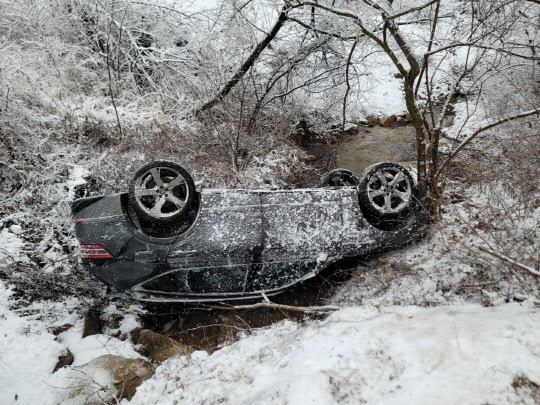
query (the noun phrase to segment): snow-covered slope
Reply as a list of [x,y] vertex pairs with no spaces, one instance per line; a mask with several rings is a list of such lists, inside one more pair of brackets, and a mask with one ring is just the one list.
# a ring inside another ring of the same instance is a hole
[[[167,360],[156,369],[155,375],[140,386],[130,403],[137,404],[340,404],[434,404],[534,404],[534,398],[530,388],[514,381],[540,381],[540,309],[528,302],[491,307],[475,305],[427,308],[411,306],[372,306],[343,308],[324,320],[301,324],[285,321],[257,331],[211,354],[201,351]],[[128,358],[141,357],[130,343],[107,335],[95,335],[82,338],[82,322],[76,315],[68,315],[78,302],[68,302],[63,306],[35,306],[33,315],[10,310],[8,304],[9,290],[1,285],[0,297],[0,378],[1,404],[84,404],[88,396],[73,396],[73,388],[87,380],[88,393],[107,385],[105,380],[98,386],[80,366],[104,354],[121,355]],[[59,355],[68,348],[75,356],[74,364],[51,375]],[[74,328],[55,337],[50,331],[65,323],[74,323]]]
[[[83,403],[83,400],[70,398],[73,387],[88,379],[89,392],[93,383],[78,367],[100,356],[108,354],[117,355],[127,358],[138,358],[143,357],[135,351],[131,343],[107,335],[99,334],[83,338],[83,321],[80,315],[80,308],[83,303],[77,298],[69,299],[62,302],[42,301],[21,309],[10,309],[12,291],[0,281],[0,404],[38,404]],[[65,368],[52,373],[60,356],[66,353],[68,349],[74,356],[73,368]],[[54,334],[54,331],[65,325],[73,325],[68,331]],[[132,317],[127,317],[126,322],[132,321]]]
[[540,381],[540,311],[527,303],[491,308],[471,306],[427,308],[409,307],[351,307],[335,313],[324,321],[310,324],[304,327],[292,322],[284,322],[258,332],[210,355],[198,351],[189,358],[182,357],[168,360],[158,368],[154,377],[143,384],[131,402],[137,404],[332,404],[435,404],[482,404],[533,403],[532,397],[520,396],[511,384],[516,376],[523,375],[534,381]]

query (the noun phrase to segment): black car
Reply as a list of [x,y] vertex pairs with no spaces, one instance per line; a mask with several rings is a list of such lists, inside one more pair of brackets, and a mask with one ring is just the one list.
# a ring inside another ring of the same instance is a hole
[[351,172],[341,169],[335,170],[324,176],[317,188],[286,190],[197,190],[189,173],[179,165],[166,161],[154,161],[143,166],[133,175],[128,192],[80,199],[73,202],[72,207],[76,235],[81,245],[82,266],[116,291],[123,292],[137,300],[178,302],[240,299],[277,293],[295,284],[314,276],[338,260],[367,254],[378,250],[400,246],[422,234],[425,229],[425,218],[418,202],[419,195],[413,179],[406,169],[395,163],[380,163],[369,167],[359,179]]

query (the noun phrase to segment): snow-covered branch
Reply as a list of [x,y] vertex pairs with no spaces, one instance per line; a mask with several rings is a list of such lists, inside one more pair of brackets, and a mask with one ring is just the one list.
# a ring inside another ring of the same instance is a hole
[[222,305],[218,306],[212,306],[211,308],[215,309],[226,310],[252,309],[265,308],[277,309],[295,312],[311,313],[324,312],[331,312],[338,311],[341,307],[333,306],[321,306],[301,307],[289,305],[279,304],[274,303],[270,302],[260,302],[260,303],[244,305],[236,305],[226,306]]
[[488,248],[482,247],[480,247],[480,250],[493,256],[503,261],[516,266],[522,269],[527,271],[532,274],[536,276],[540,276],[540,271],[536,270],[533,268],[516,261],[502,254],[496,252]]
[[249,56],[242,64],[240,68],[237,71],[214,97],[210,100],[206,102],[201,106],[196,108],[193,112],[196,116],[202,112],[211,108],[220,102],[243,77],[246,72],[252,67],[263,50],[267,48],[272,41],[283,26],[287,20],[287,15],[289,10],[289,6],[284,6],[281,11],[276,22],[269,33],[262,41],[258,43]]
[[488,125],[484,126],[480,128],[475,131],[459,144],[449,155],[447,159],[439,168],[437,172],[438,176],[442,171],[459,152],[480,134],[488,130],[498,126],[505,123],[537,114],[540,114],[540,108],[536,108],[531,110],[519,113],[496,121]]

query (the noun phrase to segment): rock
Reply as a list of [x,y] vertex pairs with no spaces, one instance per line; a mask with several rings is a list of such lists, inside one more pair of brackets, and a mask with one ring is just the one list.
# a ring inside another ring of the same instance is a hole
[[373,127],[379,124],[379,118],[374,116],[368,116],[365,121],[368,127]]
[[371,125],[375,125],[379,123],[379,118],[377,117],[371,116],[367,116],[366,119],[367,123]]
[[358,134],[358,125],[351,123],[347,123],[345,126],[344,130],[345,134],[350,135],[350,136]]
[[102,312],[96,308],[90,308],[85,314],[84,319],[83,338],[89,336],[101,333],[102,323],[100,317]]
[[338,138],[334,135],[333,135],[329,137],[329,143],[332,144],[337,144],[339,142]]
[[138,327],[133,329],[129,332],[129,335],[131,339],[132,342],[137,342],[139,337],[140,333],[143,329],[142,327]]
[[307,120],[301,119],[295,124],[293,138],[298,145],[303,146],[309,144],[312,135]]
[[21,226],[17,224],[14,224],[10,226],[10,230],[13,234],[18,235],[22,233],[22,231],[23,231]]
[[379,118],[379,124],[384,127],[392,128],[395,127],[396,123],[396,116],[394,115],[390,115],[392,116],[384,116]]
[[53,371],[53,373],[66,366],[73,364],[74,359],[73,355],[69,349],[67,349],[67,352],[59,357],[58,361]]
[[371,123],[367,120],[368,119],[364,120],[360,119],[358,122],[358,125],[365,127],[366,126],[370,126]]
[[55,327],[50,330],[53,335],[57,336],[62,333],[65,332],[74,326],[70,324],[63,324],[65,325]]
[[108,318],[107,323],[108,328],[113,329],[117,329],[121,326],[120,325],[123,318],[121,314],[113,314]]
[[148,329],[143,329],[139,334],[137,344],[141,345],[141,353],[152,360],[152,362],[161,362],[171,357],[185,355],[189,354],[193,351],[190,347],[161,334],[152,331]]
[[87,372],[91,376],[97,369],[105,370],[109,375],[109,379],[108,384],[101,383],[102,386],[107,384],[111,390],[115,391],[115,395],[118,399],[125,398],[129,400],[135,395],[137,387],[144,381],[150,378],[154,372],[154,367],[148,361],[141,359],[129,359],[113,355],[104,355],[93,360],[83,367],[83,372]]

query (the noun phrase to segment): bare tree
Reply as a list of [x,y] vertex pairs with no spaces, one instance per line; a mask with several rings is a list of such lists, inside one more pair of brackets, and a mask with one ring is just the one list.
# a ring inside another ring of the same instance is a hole
[[[525,44],[505,41],[504,36],[518,20],[522,19],[522,8],[528,8],[522,1],[494,2],[481,6],[471,2],[472,7],[470,26],[462,35],[466,40],[456,40],[445,38],[449,45],[434,47],[440,16],[441,4],[440,0],[433,0],[414,7],[394,10],[393,1],[379,2],[364,0],[360,3],[364,9],[380,15],[381,23],[374,25],[365,23],[359,10],[352,10],[334,7],[335,2],[329,3],[308,1],[297,1],[292,4],[293,9],[314,8],[340,19],[349,21],[359,29],[367,40],[371,41],[384,51],[403,78],[403,86],[406,106],[416,132],[416,149],[419,185],[431,193],[433,213],[437,208],[440,195],[440,177],[447,165],[466,145],[482,132],[515,119],[531,116],[538,113],[538,107],[498,120],[479,129],[456,148],[442,165],[440,165],[439,143],[442,132],[442,124],[449,111],[454,94],[464,80],[473,80],[475,68],[490,61],[490,57],[502,55],[527,60],[534,64],[538,59],[535,52],[538,47],[536,43]],[[454,74],[450,90],[442,100],[436,98],[432,91],[433,79],[439,68],[442,59],[451,57],[451,50],[463,48],[467,50],[466,63]],[[427,9],[433,9],[428,21],[430,27],[426,50],[421,55],[417,49],[412,50],[401,26],[400,19],[412,16]],[[425,100],[419,100],[418,91],[419,87],[425,87]],[[534,51],[529,56],[524,50],[528,47]],[[476,83],[476,88],[480,87],[482,83]]]

